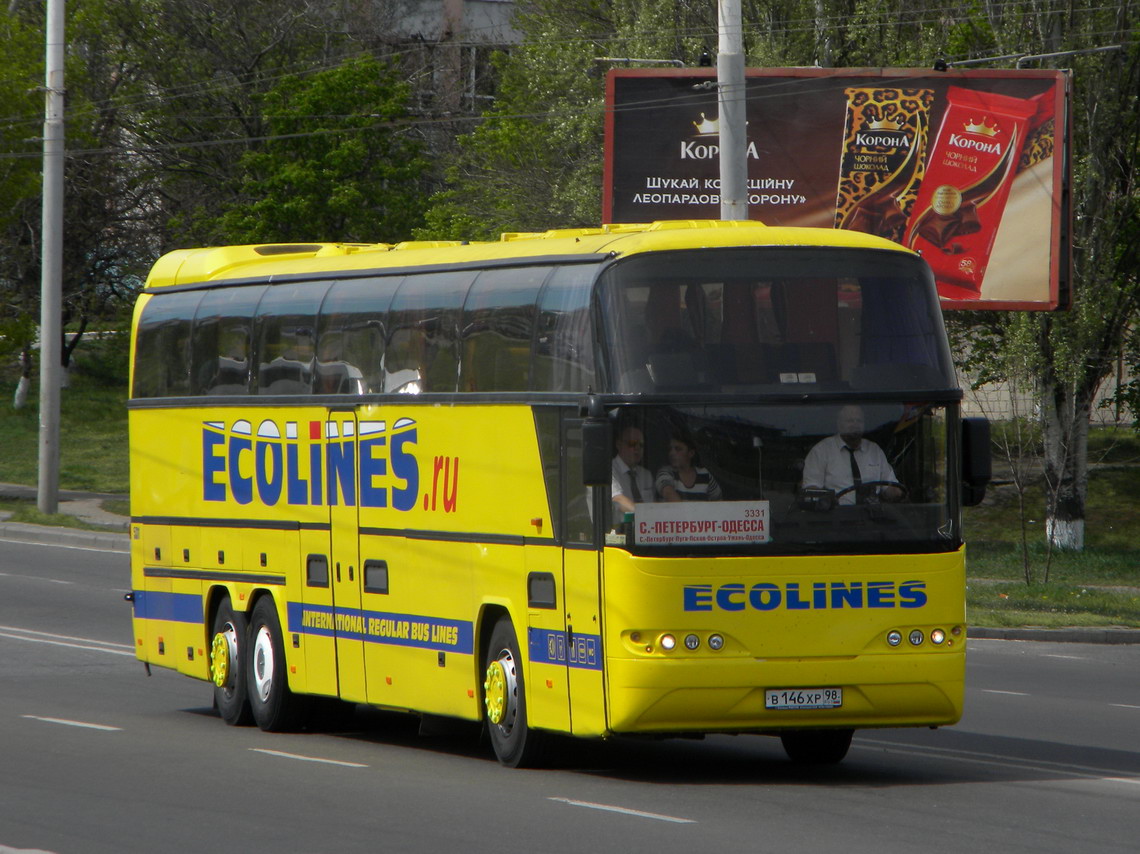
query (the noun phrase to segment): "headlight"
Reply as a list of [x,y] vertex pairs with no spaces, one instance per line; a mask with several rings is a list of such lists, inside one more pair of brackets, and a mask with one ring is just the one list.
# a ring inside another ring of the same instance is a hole
[[924,635],[922,631],[918,629],[913,629],[909,636],[909,640],[912,645],[917,646],[921,645],[924,640]]
[[886,639],[888,644],[893,647],[897,647],[902,641],[902,636],[900,632],[896,630],[891,630],[887,635]]

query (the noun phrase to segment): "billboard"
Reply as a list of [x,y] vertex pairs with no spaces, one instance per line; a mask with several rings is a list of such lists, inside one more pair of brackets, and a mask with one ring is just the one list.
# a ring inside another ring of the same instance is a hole
[[[749,216],[770,225],[846,228],[877,234],[919,251],[934,270],[943,307],[976,309],[1052,309],[1069,304],[1068,75],[1054,70],[749,69],[746,73]],[[719,218],[719,127],[715,69],[613,69],[607,78],[603,220],[610,223]]]

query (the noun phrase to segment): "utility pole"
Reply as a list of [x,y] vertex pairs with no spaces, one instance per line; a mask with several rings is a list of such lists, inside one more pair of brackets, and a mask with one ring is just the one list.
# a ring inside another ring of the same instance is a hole
[[65,31],[64,0],[47,0],[45,40],[45,111],[43,152],[41,279],[39,456],[38,509],[47,515],[58,510],[61,360],[63,190],[64,174],[64,61]]
[[719,123],[721,219],[726,220],[748,220],[746,108],[741,0],[718,0],[718,32],[719,40],[717,64]]

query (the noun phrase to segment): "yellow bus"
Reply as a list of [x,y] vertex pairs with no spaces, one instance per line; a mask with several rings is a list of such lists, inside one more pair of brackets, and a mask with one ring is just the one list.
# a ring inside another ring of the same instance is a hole
[[[963,505],[980,500],[989,477],[988,426],[963,417],[932,275],[920,257],[887,241],[853,232],[710,222],[672,222],[505,235],[500,242],[266,245],[172,251],[157,262],[138,301],[133,324],[130,424],[133,630],[138,658],[209,682],[224,721],[279,731],[304,726],[315,697],[484,723],[498,760],[509,766],[535,764],[551,733],[585,737],[751,733],[778,735],[795,761],[841,761],[855,728],[952,725],[962,712],[965,647]],[[838,441],[852,450],[838,466],[825,455]]]

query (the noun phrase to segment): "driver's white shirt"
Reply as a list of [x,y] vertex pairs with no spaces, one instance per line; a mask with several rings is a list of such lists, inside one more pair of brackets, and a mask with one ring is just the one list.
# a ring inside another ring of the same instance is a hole
[[[833,490],[837,493],[854,485],[850,462],[850,454],[846,449],[843,441],[837,434],[822,440],[813,447],[805,460],[803,472],[803,488],[823,488]],[[897,478],[884,453],[878,445],[864,437],[854,453],[862,482],[881,481],[897,482]],[[855,504],[857,494],[852,490],[838,498],[840,504]]]

